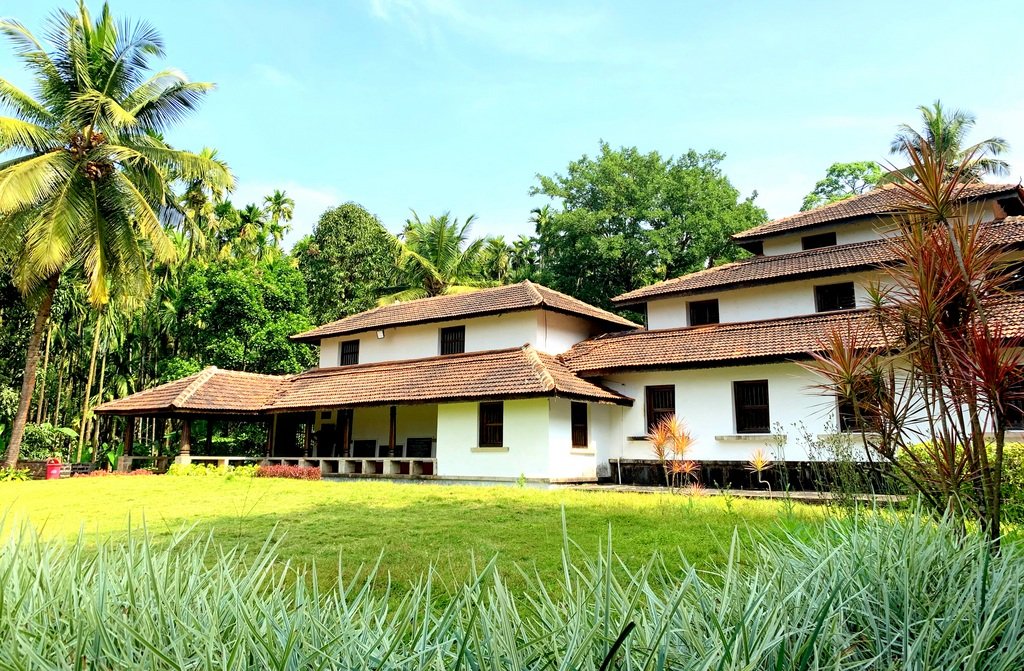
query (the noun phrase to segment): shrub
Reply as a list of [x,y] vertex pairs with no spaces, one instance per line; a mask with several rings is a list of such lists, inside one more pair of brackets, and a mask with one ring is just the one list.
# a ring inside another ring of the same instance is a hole
[[371,570],[331,586],[313,579],[312,569],[291,569],[277,560],[272,541],[250,555],[218,546],[208,535],[179,535],[159,547],[144,534],[118,539],[42,540],[27,528],[0,547],[0,574],[6,577],[0,604],[0,659],[23,660],[26,668],[98,668],[195,669],[548,669],[779,669],[867,671],[871,669],[947,669],[1004,670],[1024,668],[1024,564],[1017,545],[1007,542],[998,555],[978,533],[959,537],[953,525],[932,523],[920,516],[866,515],[829,519],[822,533],[803,538],[769,536],[748,550],[735,541],[730,561],[712,577],[654,556],[640,568],[620,564],[610,549],[591,555],[565,541],[563,576],[554,584],[543,584],[530,572],[525,596],[507,589],[493,562],[482,564],[472,579],[450,591],[439,589],[431,572],[397,599],[387,577]]
[[97,469],[86,473],[75,474],[73,477],[96,477],[119,476],[142,476],[155,475],[150,469],[137,469],[127,472],[123,472],[101,469]]
[[[1003,520],[1012,523],[1024,523],[1024,443],[1013,443],[1007,442],[1004,446],[1003,482],[1001,490],[1003,498],[1002,511]],[[914,450],[920,463],[924,465],[923,471],[926,476],[930,461],[927,456],[931,453],[921,444],[910,446],[909,450]],[[913,493],[913,485],[901,478],[905,490]],[[905,453],[898,458],[910,465],[910,457]],[[994,458],[994,446],[989,444],[989,458]],[[968,482],[963,489],[971,487]]]
[[38,424],[30,423],[25,426],[23,442],[20,458],[25,461],[42,460],[55,456],[60,457],[63,463],[71,460],[73,444],[79,436],[75,430],[65,427],[56,427],[49,423]]
[[259,467],[255,465],[221,466],[214,464],[193,464],[172,464],[167,471],[167,475],[178,476],[203,477],[223,477],[229,479],[237,477],[255,477]]
[[31,474],[30,470],[26,468],[0,467],[0,482],[11,481],[26,481],[31,480]]
[[307,467],[283,465],[260,465],[257,470],[256,477],[267,478],[286,478],[304,480],[319,480],[323,477],[320,469],[316,467]]

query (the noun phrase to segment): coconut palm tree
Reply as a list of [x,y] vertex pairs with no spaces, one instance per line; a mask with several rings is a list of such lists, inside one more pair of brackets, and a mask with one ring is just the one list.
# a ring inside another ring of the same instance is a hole
[[[947,177],[955,173],[968,180],[978,180],[988,175],[999,176],[1009,174],[1008,163],[996,157],[1010,149],[1007,141],[1000,137],[991,137],[971,145],[967,145],[967,137],[976,124],[976,117],[969,112],[955,109],[951,111],[944,108],[938,99],[931,106],[923,105],[917,108],[921,115],[922,127],[918,130],[907,124],[900,125],[890,147],[890,154],[903,156],[913,163],[911,154],[919,154],[918,148],[927,145],[949,171]],[[898,171],[907,176],[912,176],[912,167]]]
[[293,199],[287,196],[286,192],[276,189],[273,194],[265,197],[264,201],[265,209],[270,218],[268,231],[273,241],[273,246],[279,249],[284,236],[291,231],[291,226],[287,223],[293,219],[295,203]]
[[180,229],[188,240],[186,258],[191,259],[202,253],[209,252],[211,248],[211,242],[219,230],[221,223],[217,213],[217,205],[222,202],[226,194],[226,190],[221,182],[220,175],[229,168],[218,156],[216,149],[205,147],[198,153],[203,158],[219,164],[221,168],[213,173],[187,181],[175,207],[181,214]]
[[27,349],[21,398],[12,428],[6,463],[15,465],[35,384],[41,337],[45,331],[60,276],[70,268],[80,268],[88,287],[88,299],[94,307],[106,304],[113,284],[141,295],[149,288],[149,256],[164,263],[173,259],[175,251],[159,216],[171,205],[170,176],[188,180],[214,175],[226,189],[233,179],[223,165],[196,154],[175,149],[162,140],[159,134],[190,113],[213,85],[190,81],[177,70],[162,70],[150,75],[152,58],[164,56],[162,40],[150,25],[116,22],[106,4],[95,21],[81,1],[76,12],[58,11],[49,23],[46,45],[19,22],[0,19],[0,31],[13,45],[17,55],[34,80],[34,92],[24,91],[0,77],[0,102],[12,115],[0,118],[0,153],[13,157],[0,164],[0,247],[15,251],[18,262],[13,275],[22,293],[33,304],[36,314]]
[[508,278],[512,269],[512,247],[508,245],[503,236],[486,237],[479,262],[482,275],[488,279],[503,284]]
[[469,292],[491,284],[480,277],[479,265],[484,239],[469,240],[469,231],[476,216],[471,215],[462,223],[447,212],[438,217],[430,216],[425,222],[413,211],[413,218],[407,221],[403,234],[394,241],[396,249],[396,270],[400,283],[378,302],[385,304],[426,297]]

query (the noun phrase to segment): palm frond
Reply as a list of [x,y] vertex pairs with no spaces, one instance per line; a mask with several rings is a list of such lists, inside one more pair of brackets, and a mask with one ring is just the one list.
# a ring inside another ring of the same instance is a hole
[[34,207],[52,196],[59,184],[67,181],[73,167],[67,154],[63,152],[51,152],[16,162],[0,171],[0,214],[10,214],[28,208]]
[[114,172],[111,178],[124,198],[124,206],[133,221],[138,227],[141,237],[151,245],[158,261],[166,263],[173,261],[177,255],[175,248],[150,204],[132,181],[119,172]]
[[16,114],[25,119],[39,123],[52,123],[54,119],[53,115],[38,101],[28,93],[23,91],[4,78],[0,78],[0,103],[4,103]]
[[27,120],[11,117],[0,117],[0,153],[16,149],[24,149],[34,153],[41,153],[57,144],[57,139],[50,129]]

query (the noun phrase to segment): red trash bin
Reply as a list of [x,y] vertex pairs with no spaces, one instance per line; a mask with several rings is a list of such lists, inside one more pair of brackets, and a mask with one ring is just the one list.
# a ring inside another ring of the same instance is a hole
[[61,466],[61,462],[59,458],[51,458],[46,461],[46,478],[47,480],[60,478]]

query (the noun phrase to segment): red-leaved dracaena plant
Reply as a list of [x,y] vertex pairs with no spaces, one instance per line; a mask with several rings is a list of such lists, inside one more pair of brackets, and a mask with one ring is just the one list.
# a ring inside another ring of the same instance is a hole
[[[963,520],[972,516],[998,543],[1000,527],[1003,448],[1008,414],[1021,403],[1022,329],[1018,315],[1024,312],[1024,299],[1006,290],[1009,278],[1005,247],[982,234],[977,222],[980,211],[973,211],[963,195],[968,181],[961,169],[945,165],[943,157],[927,146],[908,147],[912,168],[905,174],[894,171],[891,189],[897,189],[902,200],[887,236],[895,261],[884,268],[868,318],[851,319],[848,326],[835,328],[821,343],[821,349],[805,366],[823,378],[820,388],[851,407],[855,427],[863,439],[869,460],[881,459],[899,471],[937,512],[950,514]],[[961,164],[969,166],[974,151]]]

